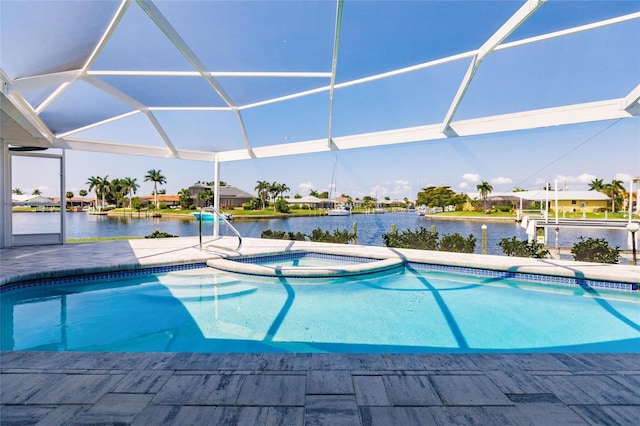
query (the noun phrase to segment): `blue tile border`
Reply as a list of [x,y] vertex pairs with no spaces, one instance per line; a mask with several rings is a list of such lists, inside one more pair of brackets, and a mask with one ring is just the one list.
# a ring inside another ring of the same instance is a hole
[[368,263],[376,261],[381,259],[372,258],[363,256],[356,256],[322,253],[308,251],[291,251],[293,252],[276,253],[264,255],[246,255],[228,259],[231,260],[242,263],[250,263],[271,262],[275,261],[299,259],[306,257],[320,259],[337,260],[354,263]]
[[[616,291],[631,292],[638,290],[638,284],[593,280],[580,278],[555,276],[477,268],[414,262],[407,262],[405,266],[415,269],[429,271],[438,271],[496,278],[508,278],[519,279],[533,282],[587,288],[607,289]],[[78,283],[102,279],[115,279],[127,277],[207,267],[205,262],[184,264],[92,273],[35,279],[16,282],[0,286],[0,294],[13,290],[44,286],[51,286],[62,284]],[[230,259],[241,263],[248,263],[296,259],[307,256],[311,257],[362,263],[374,262],[381,259],[367,257],[300,251],[262,255],[251,255],[241,256]],[[352,275],[352,277],[371,274],[371,271],[361,274]],[[304,276],[297,277],[293,276],[289,278],[309,278]]]
[[146,268],[141,268],[125,270],[109,271],[95,273],[72,275],[48,278],[43,278],[21,281],[7,284],[0,287],[0,294],[10,291],[21,289],[43,286],[54,286],[60,284],[66,285],[76,283],[86,282],[104,279],[114,279],[175,271],[202,268],[208,266],[203,262],[194,263],[165,266],[161,266]]
[[479,276],[485,276],[493,278],[509,278],[518,279],[540,283],[570,286],[578,286],[584,288],[593,288],[606,289],[629,292],[638,291],[638,284],[604,281],[593,280],[581,278],[534,274],[509,271],[504,271],[466,267],[444,265],[430,264],[414,262],[408,262],[407,266],[415,269],[433,271],[451,272]]

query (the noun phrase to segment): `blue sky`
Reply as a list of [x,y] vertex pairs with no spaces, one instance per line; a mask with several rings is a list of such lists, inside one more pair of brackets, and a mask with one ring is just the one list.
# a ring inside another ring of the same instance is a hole
[[[337,164],[336,192],[358,197],[366,195],[395,198],[414,197],[423,185],[447,185],[460,192],[473,192],[481,179],[490,182],[496,191],[509,191],[516,187],[535,189],[555,180],[573,190],[587,189],[587,183],[596,178],[628,182],[631,177],[640,175],[640,119],[636,118],[381,147],[221,163],[221,179],[251,193],[259,180],[288,184],[293,194],[307,195],[311,189],[328,191],[335,160]],[[457,120],[624,97],[640,83],[640,18],[626,23],[491,53],[481,64],[457,112]],[[211,71],[330,71],[335,3],[322,2],[194,2],[191,13],[178,2],[158,2],[158,6]],[[345,1],[336,82],[341,83],[476,49],[523,4],[519,1],[365,2]],[[335,90],[333,112],[333,137],[442,122],[469,63],[468,58],[435,67]],[[151,194],[152,184],[143,182],[147,170],[160,169],[167,179],[166,191],[173,194],[197,181],[213,180],[213,164],[204,162],[66,151],[67,191],[86,189],[89,176],[132,177],[141,185],[138,194]],[[91,70],[140,70],[163,69],[186,71],[194,70],[134,3]],[[328,95],[324,92],[279,103],[242,110],[247,133],[253,147],[328,137]],[[112,13],[115,3],[101,3],[104,10],[79,10],[72,1],[73,11],[61,17],[49,40],[33,33],[33,40],[25,40],[13,19],[19,11],[2,3],[2,68],[15,78],[33,69],[43,73],[75,68],[82,61],[76,57],[61,61],[55,51],[61,43],[74,43],[64,26],[76,21],[73,13]],[[236,149],[243,144],[235,116],[229,112],[182,113],[158,111],[155,115],[178,148],[205,149],[215,142],[218,149]],[[639,1],[549,1],[505,41],[512,41],[598,20],[640,11]],[[221,105],[202,81],[184,78],[160,77],[150,80],[132,77],[103,76],[102,80],[149,106]],[[132,109],[84,82],[78,82],[40,115],[58,131],[67,131],[95,120],[119,114]],[[327,79],[243,79],[220,76],[219,80],[236,103],[242,105],[327,84]],[[82,137],[159,146],[165,145],[146,118],[140,114],[75,135]],[[14,170],[14,185],[27,192],[39,187],[46,196],[51,185],[31,170]],[[41,57],[30,62],[10,44],[13,37],[20,37],[22,53],[32,44]],[[47,97],[47,90],[25,94],[35,104]],[[54,6],[32,20],[37,23],[58,10]],[[76,32],[92,33],[91,27],[80,26]],[[238,46],[251,46],[238,56]],[[72,113],[78,107],[87,114]]]

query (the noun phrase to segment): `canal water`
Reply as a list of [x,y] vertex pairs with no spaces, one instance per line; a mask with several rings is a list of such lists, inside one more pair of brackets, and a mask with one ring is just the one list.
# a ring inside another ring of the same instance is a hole
[[[472,220],[445,220],[432,217],[422,217],[415,213],[398,212],[381,214],[361,214],[341,217],[336,216],[295,217],[283,219],[254,220],[250,221],[236,220],[233,225],[243,237],[252,237],[259,238],[264,230],[280,231],[309,234],[316,228],[331,232],[338,230],[352,232],[355,223],[357,225],[357,244],[384,246],[382,235],[391,231],[394,224],[399,232],[406,230],[414,231],[422,227],[431,230],[433,225],[440,236],[458,232],[464,237],[472,234],[477,238],[476,252],[481,253],[482,225],[487,225],[487,254],[503,255],[502,249],[497,245],[501,239],[515,237],[521,240],[527,239],[525,229],[515,222],[487,222]],[[115,217],[91,215],[84,212],[66,212],[67,238],[114,237],[143,237],[157,231],[179,236],[198,236],[198,222],[190,218],[147,218],[134,212],[133,217],[127,216]],[[60,215],[56,213],[42,212],[38,213],[13,213],[13,230],[15,234],[31,233],[58,232]],[[579,241],[580,236],[606,239],[610,245],[626,249],[628,236],[626,230],[582,229],[565,229],[560,230],[558,241],[560,247],[570,247]],[[203,222],[203,235],[213,235],[213,222]],[[221,224],[220,229],[222,235],[234,235]],[[555,235],[552,231],[548,237],[549,244],[555,244]]]

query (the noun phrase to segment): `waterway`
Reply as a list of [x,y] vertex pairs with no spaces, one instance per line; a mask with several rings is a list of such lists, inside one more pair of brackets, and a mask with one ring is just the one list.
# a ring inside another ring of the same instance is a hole
[[[434,217],[422,217],[414,213],[399,212],[382,214],[362,214],[340,217],[333,216],[295,217],[283,219],[253,220],[235,220],[233,225],[243,237],[252,237],[259,238],[264,230],[280,231],[309,234],[317,228],[331,232],[337,229],[352,231],[355,223],[357,228],[357,244],[384,246],[382,235],[389,232],[394,224],[399,232],[406,230],[414,231],[422,227],[431,230],[433,225],[441,237],[447,234],[458,233],[465,237],[471,234],[477,238],[476,252],[481,253],[482,225],[487,225],[487,254],[503,255],[502,249],[497,245],[501,239],[515,237],[521,240],[527,239],[526,231],[514,221],[497,222],[470,220],[445,220]],[[134,212],[133,216],[102,216],[90,215],[83,212],[68,212],[65,217],[68,239],[99,237],[143,237],[157,231],[179,236],[198,236],[199,223],[191,218],[150,218],[140,217]],[[60,226],[60,213],[39,212],[41,213],[13,213],[13,230],[15,234],[59,232]],[[580,236],[606,239],[610,245],[626,249],[628,236],[626,230],[616,230],[584,228],[580,229],[562,229],[558,236],[558,246],[570,247],[578,241]],[[213,235],[213,222],[203,222],[203,235]],[[550,245],[555,245],[555,233],[551,232],[547,239]],[[220,230],[222,235],[233,235],[221,223]]]

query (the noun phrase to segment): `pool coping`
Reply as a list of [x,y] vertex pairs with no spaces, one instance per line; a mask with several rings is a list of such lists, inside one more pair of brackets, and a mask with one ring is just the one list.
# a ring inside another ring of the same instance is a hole
[[[34,247],[19,247],[0,249],[0,286],[21,281],[110,272],[189,264],[204,263],[213,259],[226,259],[238,256],[263,255],[301,250],[347,256],[357,256],[378,259],[400,259],[407,263],[412,262],[495,271],[560,277],[573,279],[636,284],[640,284],[640,267],[629,265],[616,265],[546,259],[538,259],[392,248],[373,246],[334,244],[248,238],[243,240],[243,247],[239,250],[234,250],[238,240],[232,237],[208,238],[202,244],[208,247],[208,251],[200,251],[198,237],[181,237],[167,239],[131,240],[95,243],[84,243]],[[73,259],[82,258],[81,266],[74,266]]]

